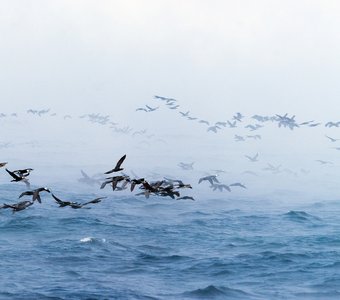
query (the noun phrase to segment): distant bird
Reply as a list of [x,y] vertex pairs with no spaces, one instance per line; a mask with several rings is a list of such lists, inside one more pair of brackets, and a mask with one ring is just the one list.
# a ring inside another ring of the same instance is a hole
[[182,111],[178,112],[184,117],[187,117],[188,116],[190,111],[184,112],[180,112]]
[[221,128],[217,126],[211,126],[207,128],[208,133],[210,131],[211,131],[215,133],[217,133],[217,130]]
[[233,116],[233,119],[239,122],[241,122],[244,117],[241,113],[237,112],[236,115]]
[[200,120],[199,123],[205,124],[209,126],[210,124],[208,121],[204,120]]
[[5,166],[7,163],[8,162],[4,162],[0,163],[0,168]]
[[147,112],[149,111],[145,108],[137,108],[136,111],[143,111]]
[[186,170],[193,170],[193,166],[195,162],[189,163],[180,162],[178,165],[181,169]]
[[215,125],[216,126],[221,126],[226,127],[227,126],[227,122],[223,122],[219,121],[220,122],[216,122]]
[[340,123],[340,121],[336,122],[327,122],[325,125],[325,127],[339,127]]
[[81,169],[81,173],[83,177],[78,179],[79,182],[89,185],[93,186],[94,184],[98,184],[99,182],[99,180],[92,177],[91,177],[82,170]]
[[241,136],[237,135],[235,135],[234,138],[235,141],[238,142],[245,141],[245,138]]
[[211,184],[211,186],[210,186],[213,190],[214,191],[218,190],[222,192],[223,190],[227,190],[227,191],[231,192],[231,190],[229,186],[225,184]]
[[236,125],[236,121],[230,122],[231,121],[227,121],[228,124],[230,128],[236,128],[237,126]]
[[258,129],[264,126],[257,124],[253,125],[249,124],[250,125],[245,126],[245,128],[249,128],[251,131],[259,130]]
[[144,105],[146,106],[142,108],[137,108],[136,111],[140,111],[151,112],[156,110],[160,107],[155,107],[153,108],[148,105]]
[[300,126],[307,125],[308,125],[314,122],[314,120],[310,121],[303,122],[299,124]]
[[307,125],[310,127],[316,127],[322,124],[320,123],[314,123],[312,124]]
[[218,179],[217,180],[217,175],[208,175],[210,176],[206,176],[199,179],[198,184],[199,184],[204,181],[208,181],[212,186],[215,183],[220,183]]
[[109,174],[115,172],[117,172],[123,170],[123,168],[121,168],[121,166],[124,161],[126,157],[126,155],[125,155],[121,157],[114,168],[109,171],[108,171],[103,174]]
[[330,137],[326,135],[324,136],[327,138],[332,142],[335,142],[339,140],[340,139],[337,139]]
[[237,183],[233,183],[228,186],[233,186],[240,187],[246,189],[246,186],[238,182]]
[[247,155],[244,156],[248,159],[249,159],[249,161],[253,162],[257,162],[258,161],[258,157],[259,155],[260,154],[256,153],[257,154],[252,157]]
[[265,171],[270,171],[274,173],[275,174],[279,173],[280,171],[281,173],[280,167],[281,169],[281,165],[275,166],[271,165],[273,164],[268,163],[266,168],[262,169]]
[[145,106],[147,107],[149,112],[157,110],[159,107],[155,107],[153,108],[147,105]]
[[180,197],[175,200],[190,200],[195,201],[195,199],[193,197],[189,196],[182,196],[184,197]]
[[26,195],[32,196],[32,201],[34,202],[36,199],[40,204],[41,202],[40,192],[44,192],[43,191],[50,193],[50,191],[49,189],[45,187],[43,187],[30,191],[26,191],[20,194],[19,198],[20,198]]
[[332,162],[328,161],[320,160],[316,160],[316,162],[318,162],[323,165],[330,164],[334,164]]
[[245,137],[250,138],[251,138],[255,140],[260,140],[261,139],[261,135],[248,135]]

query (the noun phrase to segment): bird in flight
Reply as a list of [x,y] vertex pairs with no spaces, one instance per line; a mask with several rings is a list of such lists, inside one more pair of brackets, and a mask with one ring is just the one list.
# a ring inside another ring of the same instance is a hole
[[121,157],[114,168],[109,171],[108,171],[103,174],[109,174],[115,172],[121,171],[124,169],[122,168],[121,167],[121,166],[124,161],[126,157],[126,153],[125,155]]

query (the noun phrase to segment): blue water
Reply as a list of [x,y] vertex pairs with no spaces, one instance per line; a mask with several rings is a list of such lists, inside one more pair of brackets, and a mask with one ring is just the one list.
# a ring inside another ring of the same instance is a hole
[[[37,203],[23,211],[12,214],[9,210],[0,210],[0,246],[1,252],[0,275],[0,299],[340,299],[340,201],[312,201],[307,204],[290,204],[283,202],[277,203],[268,199],[234,199],[228,194],[222,199],[200,199],[186,202],[154,197],[148,199],[136,197],[128,194],[110,193],[108,198],[89,209],[58,208],[49,195],[44,193],[42,205]],[[1,202],[14,203],[23,187],[14,184],[1,186]],[[97,194],[71,192],[65,189],[53,191],[63,199],[90,199]]]

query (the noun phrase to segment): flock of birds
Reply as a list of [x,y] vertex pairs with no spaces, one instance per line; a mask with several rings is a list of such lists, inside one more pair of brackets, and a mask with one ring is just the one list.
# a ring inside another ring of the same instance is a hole
[[[127,175],[121,172],[125,169],[121,167],[126,158],[126,154],[119,159],[114,168],[108,171],[103,173],[106,177],[114,173],[120,172],[122,174],[108,177],[101,183],[100,189],[104,189],[108,185],[110,185],[113,191],[126,189],[129,184],[131,193],[138,186],[141,191],[135,195],[143,195],[148,198],[152,195],[156,195],[162,197],[169,197],[178,200],[196,200],[191,196],[180,196],[180,189],[192,189],[191,184],[185,184],[182,180],[165,178],[157,181],[149,182],[143,178],[134,178],[132,179]],[[52,197],[59,205],[59,207],[64,207],[68,206],[74,209],[78,209],[86,207],[90,204],[97,204],[107,197],[98,197],[92,200],[81,203],[80,202],[68,201],[62,200],[53,193],[52,193],[50,188],[45,187],[41,187],[36,189],[24,191],[19,195],[19,199],[25,196],[30,196],[31,200],[24,200],[13,204],[3,203],[0,207],[0,209],[12,209],[13,213],[27,208],[34,204],[35,202],[42,203],[41,197],[40,193],[45,192],[50,193]],[[29,190],[30,187],[29,176],[33,169],[31,168],[12,170],[5,168],[6,171],[12,178],[11,182],[23,182]],[[91,185],[94,181],[86,173],[82,171],[83,177],[80,181]],[[6,166],[7,162],[0,163],[0,169]],[[200,181],[206,180],[210,181],[210,178],[201,178]],[[95,182],[99,182],[96,179]]]
[[[189,110],[183,110],[177,99],[155,95],[155,100],[159,102],[158,106],[145,104],[147,105],[136,109],[137,112],[152,113],[158,111],[162,105],[175,112],[177,111],[179,117],[183,118],[191,122],[196,122],[205,126],[207,132],[216,133],[226,128],[236,128],[247,130],[249,134],[234,134],[234,142],[243,142],[249,139],[257,140],[261,140],[262,136],[258,133],[264,128],[266,123],[276,123],[279,128],[287,128],[291,130],[303,127],[315,128],[323,125],[328,128],[340,126],[340,121],[329,121],[324,123],[313,120],[298,122],[295,115],[279,114],[272,116],[254,115],[249,118],[239,112],[233,114],[231,118],[227,120],[220,120],[212,122],[205,119],[193,116]],[[137,195],[143,195],[148,198],[151,195],[161,196],[179,200],[183,199],[194,200],[192,196],[185,196],[181,197],[179,190],[185,188],[192,188],[190,184],[184,184],[183,181],[166,177],[161,180],[157,180],[153,182],[148,182],[143,178],[139,178],[137,175],[132,178],[122,172],[121,166],[126,157],[125,154],[113,169],[96,178],[88,176],[84,171],[81,171],[82,175],[79,181],[90,185],[99,184],[102,190],[109,184],[114,191],[126,190],[129,186],[132,193],[137,185],[140,191]],[[129,126],[119,127],[117,122],[114,122],[110,116],[95,113],[77,116],[79,119],[83,119],[96,124],[108,126],[116,132],[129,135],[133,137],[140,136],[146,137],[149,139],[154,138],[155,134],[150,134],[147,129],[141,129],[135,130]],[[88,206],[90,204],[98,203],[105,197],[100,197],[87,202],[81,203],[61,200],[47,188],[41,188],[32,191],[32,200],[20,202],[13,205],[5,204],[0,208],[11,208],[15,211],[24,209],[40,199],[39,193],[44,192],[50,193],[55,201],[61,206],[69,206],[73,208],[80,208]],[[222,170],[214,170],[214,174],[206,174],[198,180],[198,184],[207,182],[212,191],[226,191],[230,192],[233,187],[246,189],[245,185],[239,182],[229,184],[221,183],[217,176],[220,173],[226,173]],[[27,188],[31,188],[28,178],[32,168],[19,170],[6,170],[11,177],[13,182],[21,182],[25,183]],[[262,170],[272,174],[285,173],[297,176],[298,172],[275,164],[268,163]],[[54,117],[58,115],[48,109],[30,109],[25,112],[33,116],[40,117],[47,116]],[[194,162],[180,162],[178,165],[183,171],[194,170]],[[260,157],[259,153],[244,156],[249,163],[256,163],[260,161]],[[17,113],[6,114],[0,113],[0,119],[9,117],[14,118],[18,117]],[[334,145],[340,140],[329,135],[325,135],[328,141]],[[322,165],[329,165],[334,164],[330,161],[317,159],[314,161]],[[76,116],[67,114],[60,116],[65,120],[75,118]],[[242,173],[251,175],[258,176],[256,172],[247,170]],[[102,175],[109,175],[116,172],[121,172],[119,175],[103,178]],[[300,168],[300,173],[306,175],[311,171]],[[0,147],[8,147],[8,144],[0,143]],[[335,149],[340,151],[340,147],[332,147]],[[31,194],[24,194],[19,197],[27,196]],[[0,167],[5,166],[0,163]]]
[[[251,132],[257,131],[264,127],[264,123],[268,122],[277,123],[278,127],[288,128],[291,130],[301,127],[317,127],[322,125],[324,123],[311,120],[302,122],[298,122],[295,115],[291,116],[287,113],[283,115],[277,114],[273,116],[263,116],[256,114],[250,117],[252,120],[257,123],[242,125],[246,118],[242,113],[238,112],[233,115],[230,120],[220,121],[215,121],[213,122],[191,115],[189,110],[187,111],[180,111],[179,101],[173,98],[171,98],[155,95],[154,98],[162,103],[171,110],[178,110],[179,115],[189,121],[195,121],[206,126],[206,131],[216,133],[224,128],[235,128],[242,127],[249,130]],[[235,141],[244,141],[248,138],[253,139],[261,139],[261,135],[257,134],[258,135],[251,135],[243,136],[235,135]],[[137,108],[136,111],[153,112],[159,109],[161,106],[153,107],[146,105],[143,107]],[[340,127],[340,121],[329,121],[324,124],[325,127]]]

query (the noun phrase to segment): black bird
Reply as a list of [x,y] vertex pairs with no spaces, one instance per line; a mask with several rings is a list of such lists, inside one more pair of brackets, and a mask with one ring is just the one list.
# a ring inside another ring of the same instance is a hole
[[175,200],[191,200],[195,201],[195,199],[193,197],[189,196],[182,196],[184,197],[180,197]]
[[32,168],[28,168],[26,169],[21,169],[12,171],[12,172],[21,177],[25,177],[29,176],[31,171],[33,171],[33,169]]
[[105,174],[109,174],[115,172],[117,172],[123,170],[123,168],[121,168],[121,166],[126,157],[126,155],[125,155],[121,157],[114,168],[111,170],[104,173]]
[[62,207],[69,206],[74,209],[78,209],[83,207],[89,204],[93,204],[101,202],[101,200],[107,198],[105,197],[99,197],[87,202],[83,203],[74,202],[68,201],[64,201],[58,198],[52,193],[52,196],[54,199],[59,205],[59,207]]
[[23,210],[30,206],[34,204],[34,201],[30,201],[26,200],[11,205],[4,203],[2,207],[0,207],[0,208],[4,209],[11,208],[13,212],[14,214],[14,212]]
[[19,198],[20,198],[26,195],[32,195],[32,201],[34,202],[36,199],[40,204],[41,202],[40,192],[46,191],[46,192],[50,193],[50,191],[49,189],[45,187],[43,187],[30,191],[26,191],[20,194]]
[[30,184],[27,178],[23,176],[18,175],[15,173],[11,171],[10,172],[7,168],[5,169],[9,175],[13,178],[11,181],[12,182],[19,182],[21,181],[25,183],[28,189],[30,186]]
[[100,188],[101,189],[103,189],[107,184],[111,183],[112,185],[113,192],[117,187],[118,182],[125,180],[129,179],[128,178],[127,176],[115,176],[113,177],[107,178],[107,180],[103,182]]

